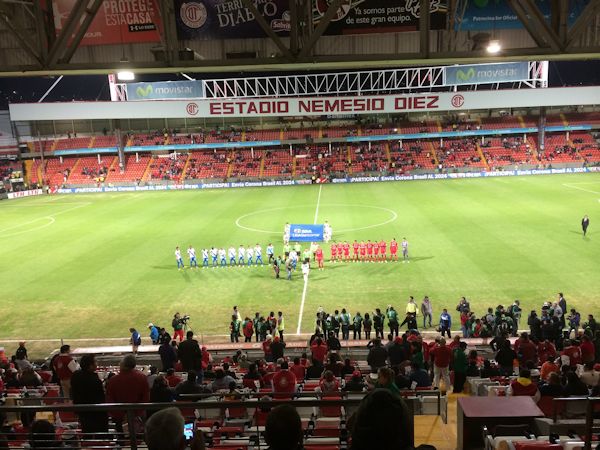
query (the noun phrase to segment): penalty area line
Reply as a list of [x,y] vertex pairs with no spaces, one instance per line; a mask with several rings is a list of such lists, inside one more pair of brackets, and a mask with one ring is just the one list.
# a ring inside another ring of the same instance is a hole
[[[308,284],[308,276],[304,282],[300,308],[297,327],[296,335],[301,335],[301,327],[304,309],[305,303]],[[317,223],[318,216],[321,197],[322,189],[322,183],[319,187],[319,189],[316,207],[314,219],[313,224]]]

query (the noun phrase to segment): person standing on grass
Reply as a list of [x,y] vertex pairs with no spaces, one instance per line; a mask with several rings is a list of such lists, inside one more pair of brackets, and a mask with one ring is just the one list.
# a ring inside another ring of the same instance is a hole
[[280,278],[280,271],[282,260],[281,262],[281,257],[276,258],[278,259],[274,259],[272,264],[276,279]]
[[318,270],[323,270],[324,266],[323,261],[324,257],[322,248],[319,246],[318,245],[315,251],[315,258],[317,262],[318,266]]
[[411,262],[409,261],[408,248],[408,242],[405,237],[403,240],[401,244],[403,257],[403,262]]
[[229,261],[229,265],[231,266],[235,266],[236,264],[236,251],[235,247],[231,246],[230,246],[228,250]]
[[268,263],[270,264],[275,260],[274,253],[274,246],[271,244],[273,243],[269,243],[266,249],[266,254],[268,258]]
[[361,333],[362,329],[363,319],[360,313],[361,312],[357,312],[353,319],[353,338],[355,341],[358,337],[359,341],[361,338]]
[[586,215],[584,215],[581,224],[584,237],[586,236],[590,221],[588,216]]
[[177,246],[175,250],[175,254],[177,266],[178,270],[184,269],[184,265],[183,260],[181,256],[181,252],[178,246]]
[[192,245],[190,245],[187,251],[187,253],[189,257],[190,264],[190,268],[194,267],[196,268],[198,267],[197,262],[196,254],[195,250]]
[[282,342],[284,340],[283,335],[284,337],[285,323],[283,315],[283,314],[280,310],[278,313],[277,322],[277,331]]
[[260,265],[264,265],[264,263],[262,257],[262,248],[259,243],[257,243],[254,249],[254,251],[256,258],[256,264],[257,266],[260,262]]
[[240,323],[236,315],[232,315],[231,318],[230,327],[229,325],[230,331],[230,339],[232,343],[235,342],[239,342],[240,327]]
[[397,254],[398,248],[398,244],[394,237],[390,243],[390,260],[393,261],[395,260],[396,262],[398,259]]
[[[363,323],[364,331],[366,340],[370,340],[371,338],[371,332],[373,324],[373,322],[371,318],[370,317],[369,313],[365,313]],[[360,336],[359,334],[359,338],[360,340]]]
[[307,260],[306,258],[302,264],[301,268],[305,284],[306,283],[307,283],[309,275],[310,270],[310,266],[308,258]]
[[421,312],[423,316],[423,328],[426,328],[426,323],[428,320],[428,327],[432,327],[432,305],[428,296],[424,296],[421,306]]

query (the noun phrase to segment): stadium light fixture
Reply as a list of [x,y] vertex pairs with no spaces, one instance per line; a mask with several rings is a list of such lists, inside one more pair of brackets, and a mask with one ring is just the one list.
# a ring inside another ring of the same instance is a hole
[[500,42],[497,40],[490,40],[486,49],[488,53],[492,54],[496,54],[500,52],[502,48]]
[[135,79],[135,75],[133,71],[122,70],[124,71],[120,71],[117,73],[117,77],[119,81],[131,81]]

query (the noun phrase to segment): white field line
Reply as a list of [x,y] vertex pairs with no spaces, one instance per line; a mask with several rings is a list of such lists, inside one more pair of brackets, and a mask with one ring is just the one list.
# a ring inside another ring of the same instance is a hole
[[[0,230],[0,238],[10,237],[39,230],[47,227],[55,223],[55,216],[77,209],[87,206],[91,204],[91,202],[85,202],[83,203],[79,203],[75,206],[36,219]],[[40,221],[41,220],[47,220],[50,221],[40,226],[37,226],[31,229],[19,231],[13,233],[3,234],[7,231],[12,230],[16,228],[20,228],[26,225]]]
[[561,184],[566,187],[571,189],[575,189],[586,192],[594,194],[600,195],[600,191],[595,191],[579,187],[572,184],[566,183]]
[[[308,284],[308,276],[304,283],[299,315],[297,328],[296,335],[301,335],[301,327],[304,309],[305,303]],[[313,224],[317,223],[319,209],[322,190],[322,183],[319,187],[319,191]]]

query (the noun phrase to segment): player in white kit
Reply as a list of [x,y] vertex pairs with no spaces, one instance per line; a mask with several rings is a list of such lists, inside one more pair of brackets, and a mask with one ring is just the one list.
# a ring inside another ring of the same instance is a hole
[[177,265],[178,270],[184,269],[184,265],[180,250],[178,246],[177,246],[175,250],[175,254]]
[[190,268],[194,267],[196,268],[198,267],[197,262],[195,249],[190,245],[187,251],[188,257],[189,255],[190,264]]

